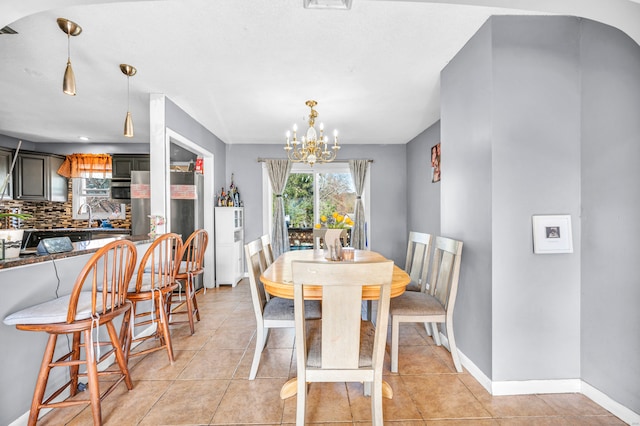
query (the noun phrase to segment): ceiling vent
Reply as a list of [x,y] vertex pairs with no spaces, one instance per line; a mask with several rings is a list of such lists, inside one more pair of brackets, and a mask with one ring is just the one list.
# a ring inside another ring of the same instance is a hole
[[17,34],[17,32],[8,26],[4,26],[6,27],[0,29],[0,34]]
[[352,0],[304,0],[304,7],[308,9],[341,9],[346,10],[351,8]]

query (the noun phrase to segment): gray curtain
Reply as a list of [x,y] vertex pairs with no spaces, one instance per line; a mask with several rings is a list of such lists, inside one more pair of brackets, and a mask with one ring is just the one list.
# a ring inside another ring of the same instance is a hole
[[284,204],[282,198],[282,193],[285,187],[291,168],[291,161],[284,159],[276,159],[274,160],[265,160],[271,184],[271,188],[276,197],[273,215],[272,242],[272,249],[275,258],[290,249],[289,243],[288,232],[285,221],[284,212]]
[[367,245],[365,230],[365,217],[364,206],[361,198],[364,189],[366,176],[369,160],[349,160],[349,166],[356,192],[357,200],[356,198],[355,222],[351,232],[351,246],[357,249],[365,249]]

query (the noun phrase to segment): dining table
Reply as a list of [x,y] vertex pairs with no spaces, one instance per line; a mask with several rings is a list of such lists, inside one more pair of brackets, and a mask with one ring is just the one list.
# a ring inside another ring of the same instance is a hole
[[[326,250],[322,249],[296,250],[283,253],[261,274],[260,279],[267,293],[273,296],[290,299],[294,298],[294,291],[291,262],[296,261],[337,262],[331,259]],[[394,264],[391,287],[391,298],[396,297],[404,293],[406,287],[410,282],[410,276],[402,269]],[[355,250],[353,260],[342,262],[374,262],[387,260],[384,256],[376,252],[368,250]],[[295,395],[297,390],[297,378],[292,378],[283,385],[280,394],[281,399],[285,399]],[[305,300],[322,300],[322,286],[305,286],[304,296]],[[362,299],[368,301],[378,300],[379,296],[379,286],[363,286]],[[393,398],[393,390],[387,382],[383,381],[383,396],[389,399]]]

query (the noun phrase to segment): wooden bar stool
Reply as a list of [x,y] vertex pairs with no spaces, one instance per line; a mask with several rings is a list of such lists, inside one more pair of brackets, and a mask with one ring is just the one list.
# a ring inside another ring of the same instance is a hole
[[[182,246],[182,241],[180,235],[173,233],[169,233],[158,236],[143,255],[138,268],[135,284],[131,286],[126,296],[128,300],[132,302],[132,330],[125,344],[125,353],[127,358],[146,354],[166,348],[171,364],[175,361],[170,337],[168,311],[172,293],[178,286],[175,279],[180,263],[180,257]],[[145,346],[132,353],[132,345],[141,344],[151,339],[156,339],[160,344],[152,347]],[[156,326],[151,334],[136,336],[136,328]],[[150,304],[149,310],[142,310]],[[150,302],[145,305],[139,306],[143,302]]]
[[[36,384],[29,417],[28,425],[35,425],[41,408],[56,408],[87,404],[91,406],[94,425],[102,425],[101,401],[123,380],[130,391],[133,387],[122,345],[130,329],[131,304],[126,302],[126,292],[136,265],[136,246],[128,240],[117,240],[106,245],[96,252],[78,275],[71,294],[14,313],[3,319],[6,325],[15,325],[18,330],[46,332],[49,336]],[[70,371],[70,380],[57,389],[44,401],[50,371],[55,367],[68,367]],[[52,402],[68,387],[71,398],[78,393],[78,378],[86,375],[90,396],[89,400],[66,400],[59,402]],[[73,334],[71,351],[53,361],[58,335]],[[118,370],[98,371],[97,365],[114,353]],[[116,375],[117,379],[100,395],[98,377],[107,375]],[[119,336],[112,321],[122,315],[123,319]],[[108,334],[108,341],[100,341],[99,330],[104,325]],[[85,348],[85,359],[80,359],[81,345]],[[111,346],[109,350],[102,354],[102,346]],[[80,365],[85,365],[86,372],[80,372]]]
[[[180,269],[176,275],[176,279],[179,283],[181,292],[184,289],[186,301],[186,310],[178,310],[170,312],[170,324],[189,323],[192,336],[195,332],[194,323],[194,317],[200,322],[200,315],[197,303],[194,280],[195,282],[195,277],[204,273],[204,256],[208,242],[208,233],[203,229],[198,229],[193,232],[184,243],[182,249]],[[174,318],[179,315],[186,315],[188,319],[180,321],[175,321]],[[171,305],[183,303],[180,296],[179,300],[171,299]]]

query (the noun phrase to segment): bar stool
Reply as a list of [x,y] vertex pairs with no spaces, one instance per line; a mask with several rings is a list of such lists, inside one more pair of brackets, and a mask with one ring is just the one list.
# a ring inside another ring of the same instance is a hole
[[[204,273],[204,255],[207,247],[208,239],[208,233],[203,229],[198,229],[191,234],[184,243],[182,249],[180,268],[175,278],[179,282],[180,290],[184,289],[187,309],[178,311],[170,311],[170,324],[189,323],[192,336],[195,332],[194,323],[194,317],[200,322],[200,315],[197,302],[194,282],[195,277]],[[186,315],[188,319],[180,321],[173,320],[178,315]],[[179,300],[171,299],[171,305],[183,303],[180,296]]]
[[[180,256],[182,245],[181,237],[174,233],[167,233],[157,237],[147,250],[140,261],[135,284],[130,287],[126,297],[132,304],[132,330],[125,344],[125,353],[127,358],[144,355],[159,350],[166,349],[171,363],[175,360],[171,343],[169,328],[168,310],[170,305],[172,292],[178,287],[175,277],[180,263]],[[153,338],[159,342],[159,346],[145,347],[132,353],[132,345],[142,343]],[[136,328],[143,327],[151,327],[155,325],[155,330],[150,334],[136,336]],[[139,305],[143,302],[150,302],[150,309],[144,310],[148,304]]]
[[[136,249],[134,244],[127,240],[116,240],[99,249],[90,259],[78,275],[71,294],[21,310],[6,317],[3,322],[8,325],[15,325],[18,330],[45,332],[49,335],[33,396],[28,425],[35,425],[41,408],[58,408],[86,404],[91,406],[94,425],[101,425],[101,399],[105,397],[123,380],[130,391],[133,387],[123,347],[130,326],[131,304],[126,302],[126,291],[136,265]],[[57,389],[44,401],[50,371],[55,367],[69,367],[70,380]],[[68,387],[71,398],[78,393],[78,378],[86,376],[90,395],[89,399],[51,402]],[[53,361],[58,335],[73,334],[71,351]],[[114,353],[118,370],[107,370],[98,372],[97,365]],[[101,396],[98,378],[107,375],[117,376]],[[100,342],[99,329],[104,325],[108,334],[108,341]],[[112,321],[122,315],[123,319],[119,336]],[[81,345],[85,348],[85,359],[80,359]],[[107,352],[100,354],[103,346],[112,347]],[[80,373],[80,365],[85,365],[86,372]]]

